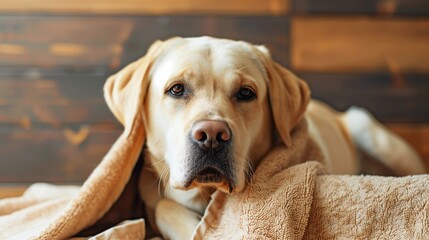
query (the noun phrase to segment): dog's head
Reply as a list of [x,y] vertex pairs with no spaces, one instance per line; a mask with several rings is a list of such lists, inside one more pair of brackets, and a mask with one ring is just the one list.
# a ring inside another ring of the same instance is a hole
[[195,187],[208,186],[217,188],[225,192],[240,191],[245,187],[247,178],[253,167],[274,145],[276,132],[287,146],[291,145],[290,131],[302,117],[309,100],[309,90],[304,82],[272,60],[267,49],[244,42],[206,37],[198,38],[174,38],[163,42],[157,41],[143,58],[131,64],[108,79],[105,88],[106,101],[117,118],[125,125],[133,125],[134,114],[142,114],[146,133],[146,145],[151,155],[160,161],[164,161],[169,171],[169,183],[171,187],[185,190]]

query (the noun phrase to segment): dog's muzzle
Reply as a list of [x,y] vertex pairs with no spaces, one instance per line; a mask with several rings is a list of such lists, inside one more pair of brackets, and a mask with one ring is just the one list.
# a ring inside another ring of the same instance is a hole
[[219,187],[226,185],[229,192],[234,190],[236,181],[234,175],[232,149],[232,134],[230,129],[225,122],[219,121],[206,120],[195,123],[192,128],[188,138],[187,151],[187,169],[189,169],[185,177],[186,177],[185,188],[189,188],[192,184]]

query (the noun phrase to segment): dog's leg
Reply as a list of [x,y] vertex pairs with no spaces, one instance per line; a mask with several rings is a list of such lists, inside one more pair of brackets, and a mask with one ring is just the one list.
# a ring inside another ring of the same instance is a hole
[[421,174],[426,172],[423,162],[414,149],[402,139],[373,118],[372,115],[362,108],[352,107],[341,116],[341,120],[344,124],[358,148],[364,151],[390,168],[395,174],[402,175]]
[[197,213],[189,209],[178,203],[168,199],[162,199],[156,207],[155,216],[156,214],[156,223],[161,233],[165,239],[191,239],[192,235],[198,224],[200,222],[201,216]]

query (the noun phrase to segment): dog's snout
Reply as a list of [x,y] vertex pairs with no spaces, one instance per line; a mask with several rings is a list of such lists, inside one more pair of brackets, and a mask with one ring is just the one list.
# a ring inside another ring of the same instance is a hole
[[228,126],[225,122],[219,121],[209,120],[201,121],[194,124],[191,131],[192,140],[198,143],[202,147],[209,149],[213,149],[217,148],[224,143],[230,141],[231,137],[231,132]]
[[211,186],[222,189],[225,191],[233,192],[236,182],[233,165],[234,161],[232,153],[232,132],[227,123],[222,121],[210,120],[201,120],[193,124],[188,136],[187,162],[189,170],[186,174],[185,178],[184,187],[186,189],[197,186]]

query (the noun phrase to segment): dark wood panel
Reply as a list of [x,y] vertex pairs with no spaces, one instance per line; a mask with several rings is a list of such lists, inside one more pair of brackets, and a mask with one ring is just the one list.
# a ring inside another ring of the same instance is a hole
[[76,44],[94,44],[92,45],[120,44],[128,37],[134,23],[132,18],[113,17],[75,16],[25,15],[19,14],[17,15],[0,15],[0,30],[2,43],[14,43],[18,44],[25,43],[33,43],[36,47],[38,44],[55,43],[65,43],[72,42]]
[[293,19],[291,35],[292,39],[292,66],[301,71],[336,72],[374,72],[391,70],[405,72],[429,73],[429,43],[429,19],[424,18],[414,19],[387,19],[356,17],[298,17]]
[[289,19],[286,17],[254,17],[218,16],[199,17],[201,16],[169,16],[157,18],[155,24],[141,22],[137,24],[133,34],[125,44],[123,62],[129,62],[129,59],[134,59],[140,56],[146,51],[148,45],[157,39],[166,39],[173,36],[192,37],[206,35],[216,37],[248,41],[255,44],[264,44],[270,49],[274,58],[283,64],[288,64],[289,26]]
[[37,76],[37,73],[35,77],[27,76],[0,76],[0,123],[21,123],[28,125],[40,123],[54,125],[65,123],[117,123],[104,102],[102,88],[107,76],[79,75],[74,74],[68,75],[57,75]]
[[67,1],[41,0],[36,1],[32,0],[24,0],[16,1],[0,0],[0,12],[51,13],[80,13],[103,14],[155,14],[178,13],[187,14],[191,13],[202,14],[213,14],[213,13],[246,15],[251,14],[273,14],[275,15],[287,13],[289,0],[271,0],[267,1],[255,0],[219,0],[215,1],[209,0],[188,0],[184,1],[170,0],[146,0],[143,2],[139,0],[94,0],[90,1],[80,0]]
[[40,16],[19,15],[13,16],[7,15],[5,16],[0,16],[0,65],[15,66],[49,67],[75,65],[77,66],[100,65],[104,66],[112,64],[112,61],[118,61],[122,53],[122,44],[129,36],[134,24],[131,19],[100,17],[102,18],[86,17]]
[[387,74],[357,74],[353,75],[339,74],[320,74],[302,73],[298,75],[307,81],[312,91],[312,96],[325,102],[337,109],[343,111],[353,105],[366,108],[376,116],[380,120],[384,122],[397,122],[420,123],[429,122],[429,96],[428,92],[429,88],[429,75],[402,75],[394,76]]
[[231,16],[137,16],[134,17],[106,16],[95,17],[91,16],[56,16],[6,15],[0,17],[0,66],[14,67],[19,66],[47,69],[62,68],[78,70],[97,67],[116,69],[143,55],[151,43],[158,39],[165,39],[175,36],[192,36],[209,35],[244,40],[260,44],[265,44],[272,49],[275,57],[283,63],[287,63],[288,29],[288,18],[283,16],[278,17],[262,16],[247,16],[243,17]]
[[429,1],[425,0],[361,0],[357,1],[351,0],[346,1],[344,0],[294,0],[292,9],[293,13],[306,14],[316,13],[331,14],[368,14],[391,15],[429,15]]
[[92,125],[84,125],[70,129],[66,127],[62,128],[34,129],[25,130],[18,128],[14,128],[0,129],[0,182],[4,183],[8,182],[13,183],[38,182],[81,182],[86,179],[94,168],[106,153],[116,139],[120,134],[120,130],[105,129]]

